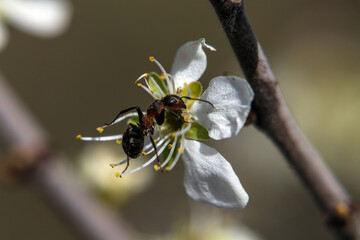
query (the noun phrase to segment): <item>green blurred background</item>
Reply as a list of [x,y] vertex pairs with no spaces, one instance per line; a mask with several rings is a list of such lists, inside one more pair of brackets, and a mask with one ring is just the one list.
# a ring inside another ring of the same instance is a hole
[[[74,18],[68,31],[57,39],[47,40],[35,38],[11,28],[10,44],[0,55],[0,68],[2,73],[36,117],[48,131],[56,144],[68,154],[77,166],[78,157],[86,144],[75,140],[77,134],[96,135],[96,127],[110,120],[122,109],[137,105],[144,109],[153,99],[135,86],[134,80],[143,73],[158,69],[147,59],[153,54],[169,71],[177,48],[185,42],[205,37],[208,43],[216,48],[216,52],[207,51],[208,67],[200,82],[206,87],[210,79],[225,72],[242,73],[209,1],[169,1],[164,0],[132,1],[103,0],[99,1],[74,1]],[[254,31],[264,50],[283,91],[285,98],[301,129],[356,200],[360,200],[360,164],[359,160],[360,124],[360,0],[272,1],[246,1],[246,10]],[[264,239],[333,239],[323,224],[325,219],[306,190],[287,163],[268,139],[254,127],[246,127],[237,138],[210,143],[230,161],[251,198],[245,210],[229,211],[217,211],[236,222],[240,222],[250,228]],[[179,163],[170,174],[161,174],[151,171],[152,184],[119,207],[110,204],[114,211],[118,211],[140,233],[151,236],[160,236],[181,229],[189,223],[191,209],[204,208],[211,212],[215,209],[188,199],[183,187],[183,166]],[[0,187],[0,239],[76,239],[81,238],[38,193],[36,186],[29,184],[15,188]],[[121,126],[114,130],[122,132],[126,126]]]

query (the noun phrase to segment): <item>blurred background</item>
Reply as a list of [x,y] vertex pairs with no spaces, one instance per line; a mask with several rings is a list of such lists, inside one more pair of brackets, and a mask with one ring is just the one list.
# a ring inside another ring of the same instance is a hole
[[[154,55],[169,71],[178,46],[188,41],[206,37],[207,43],[217,48],[216,52],[207,52],[208,68],[200,81],[205,88],[213,77],[229,72],[243,75],[211,5],[207,0],[168,1],[164,0],[140,1],[103,0],[99,1],[73,1],[73,17],[69,28],[59,37],[51,39],[38,38],[18,30],[7,24],[10,37],[7,47],[0,53],[0,71],[34,115],[49,133],[56,145],[70,156],[74,169],[82,180],[84,188],[90,189],[105,205],[121,215],[134,229],[147,239],[211,239],[207,234],[220,239],[334,239],[324,224],[325,216],[321,214],[310,195],[287,163],[267,137],[252,126],[244,128],[236,138],[210,142],[233,166],[251,199],[246,209],[233,211],[216,209],[189,199],[183,187],[183,166],[179,163],[170,174],[162,174],[148,169],[117,180],[113,174],[117,171],[108,167],[108,161],[118,161],[124,158],[121,147],[112,142],[105,144],[77,142],[74,137],[80,133],[87,136],[97,136],[95,128],[112,119],[120,110],[132,106],[139,106],[144,110],[153,99],[133,83],[143,73],[159,69],[147,59]],[[246,1],[246,10],[254,31],[264,50],[282,89],[291,111],[303,132],[324,158],[327,163],[356,200],[360,201],[360,149],[360,94],[360,0],[273,1]],[[77,239],[82,238],[39,193],[37,186],[30,183],[16,187],[0,186],[0,239],[50,239]],[[126,126],[120,125],[111,130],[121,134]],[[7,150],[0,146],[0,156],[4,156]],[[227,232],[216,235],[215,230]],[[103,173],[101,166],[106,168]]]

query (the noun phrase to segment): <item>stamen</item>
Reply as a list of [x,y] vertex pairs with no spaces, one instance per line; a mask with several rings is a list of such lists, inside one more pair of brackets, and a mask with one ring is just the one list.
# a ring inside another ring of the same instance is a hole
[[184,90],[182,88],[178,87],[177,89],[177,93],[180,93]]
[[168,149],[171,149],[172,148],[172,144],[169,144],[168,147]]
[[190,119],[190,115],[185,115],[184,118],[185,121],[188,121]]
[[154,62],[155,58],[152,56],[150,56],[149,59],[151,62]]
[[176,136],[173,143],[170,151],[169,154],[166,159],[161,166],[162,168],[167,165],[167,164],[170,160],[173,154],[176,147],[176,145],[178,140],[178,136]]
[[172,93],[170,94],[175,94],[176,92],[175,86],[176,88],[175,80],[172,75],[168,74],[170,80],[171,80],[173,88],[172,88],[170,92]]
[[120,177],[120,173],[118,172],[115,173],[116,178],[119,178]]
[[109,141],[118,140],[122,139],[123,135],[122,134],[118,134],[118,135],[105,136],[97,137],[83,137],[80,135],[79,134],[76,138],[77,140],[88,141]]
[[114,168],[115,166],[115,164],[109,164],[111,168]]
[[191,128],[191,124],[187,124],[189,125],[183,129],[182,130],[175,133],[176,136],[183,135]]
[[144,78],[145,80],[149,75],[149,73],[145,73],[141,75],[135,82],[136,83],[142,79]]
[[157,99],[161,98],[161,95],[158,93],[152,91],[148,88],[144,86],[141,84],[140,85],[142,86],[137,85],[142,88],[148,93],[155,99]]
[[164,80],[166,79],[167,75],[168,74],[162,73],[160,76],[161,79]]
[[[144,148],[144,152],[145,151],[147,155],[153,152],[154,150],[152,143],[147,144]],[[171,135],[167,135],[160,140],[161,141],[155,141],[155,140],[153,141],[157,144],[156,145],[157,148],[161,146],[163,142],[167,140],[170,136]]]
[[167,74],[165,70],[161,64],[153,57],[150,57],[150,60],[151,62],[155,62],[158,66],[162,72],[162,73],[166,75],[166,79],[165,77],[167,83],[167,87],[168,87],[170,93],[173,94],[174,94],[175,90],[174,91],[174,87],[172,83],[169,78],[169,74]]
[[[157,157],[155,154],[153,157],[141,166],[135,169],[128,172],[123,173],[119,176],[121,177],[128,174],[136,172],[146,167],[154,161],[155,161]],[[158,155],[161,155],[167,145],[169,144],[170,140],[168,140],[161,148],[160,150],[159,148]]]
[[102,133],[104,130],[104,128],[102,127],[98,127],[96,130],[100,133]]
[[[146,73],[142,75],[134,82],[136,83],[142,79],[144,79],[145,82],[148,88],[153,94],[153,91],[152,91],[150,86],[148,82],[148,81],[147,77],[151,74]],[[140,87],[144,86],[140,83],[136,84]]]
[[159,166],[158,165],[154,165],[154,170],[157,171],[159,170]]
[[[172,164],[169,168],[169,171],[171,171],[174,167],[179,159],[182,153],[184,152],[182,148],[183,143],[181,141],[180,148],[178,150],[177,154]],[[180,151],[181,150],[183,151]]]
[[147,154],[144,150],[142,153],[143,156],[146,156]]
[[157,83],[151,76],[150,78],[149,78],[151,82],[155,85],[155,88],[159,91],[161,96],[163,97],[166,96],[166,95]]
[[123,142],[119,139],[117,139],[116,142],[117,144],[121,144]]

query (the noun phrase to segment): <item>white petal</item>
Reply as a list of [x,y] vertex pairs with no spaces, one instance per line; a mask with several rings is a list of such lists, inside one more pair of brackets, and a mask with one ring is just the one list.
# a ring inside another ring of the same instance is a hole
[[175,80],[176,88],[183,88],[185,83],[190,83],[197,80],[201,77],[205,70],[207,65],[207,60],[206,55],[203,49],[203,47],[209,48],[210,50],[215,51],[215,49],[211,46],[206,44],[204,38],[195,41],[187,42],[179,48],[176,54],[172,68],[171,73]]
[[209,86],[200,98],[210,102],[216,107],[213,109],[210,104],[199,101],[197,101],[192,105],[191,110],[195,120],[204,126],[209,132],[210,137],[217,140],[232,137],[237,135],[244,124],[246,120],[251,107],[251,103],[253,99],[254,95],[253,91],[247,81],[241,78],[234,76],[220,76],[211,80]]
[[182,158],[185,166],[184,184],[188,195],[195,200],[203,202],[222,208],[234,209],[235,208],[243,208],[246,206],[249,199],[248,195],[243,188],[239,180],[231,166],[221,154],[214,149],[198,141],[192,140],[185,140],[185,151]]
[[42,37],[52,37],[61,33],[64,31],[70,21],[72,8],[70,2],[67,0],[1,0],[1,9],[6,19],[13,24],[13,25],[26,32],[32,34]]
[[[8,40],[9,36],[8,31],[5,25],[1,23],[0,24],[0,51],[6,47]],[[0,8],[1,10],[1,5]]]

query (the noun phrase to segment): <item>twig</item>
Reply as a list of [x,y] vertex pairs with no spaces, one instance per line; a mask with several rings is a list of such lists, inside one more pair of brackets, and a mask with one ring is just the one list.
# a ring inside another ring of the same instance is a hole
[[353,206],[355,205],[346,191],[333,175],[317,153],[309,144],[296,125],[281,94],[280,89],[263,52],[253,33],[245,12],[243,0],[210,0],[216,12],[234,51],[247,79],[255,92],[255,98],[253,104],[253,110],[256,115],[256,126],[267,134],[273,141],[296,171],[301,179],[311,192],[314,197],[321,208],[326,214],[331,225],[335,228],[338,235],[343,239],[356,239],[360,238],[360,222],[359,211]]
[[[118,214],[115,214],[97,202],[85,191],[81,188],[72,171],[66,164],[67,160],[63,154],[56,153],[50,146],[46,133],[24,108],[0,76],[0,133],[14,153],[12,160],[18,160],[22,167],[15,168],[23,171],[27,169],[33,170],[29,175],[30,179],[40,186],[48,199],[52,202],[76,229],[80,231],[88,239],[136,239],[135,234],[129,226],[123,222]],[[15,161],[9,161],[10,166]]]

